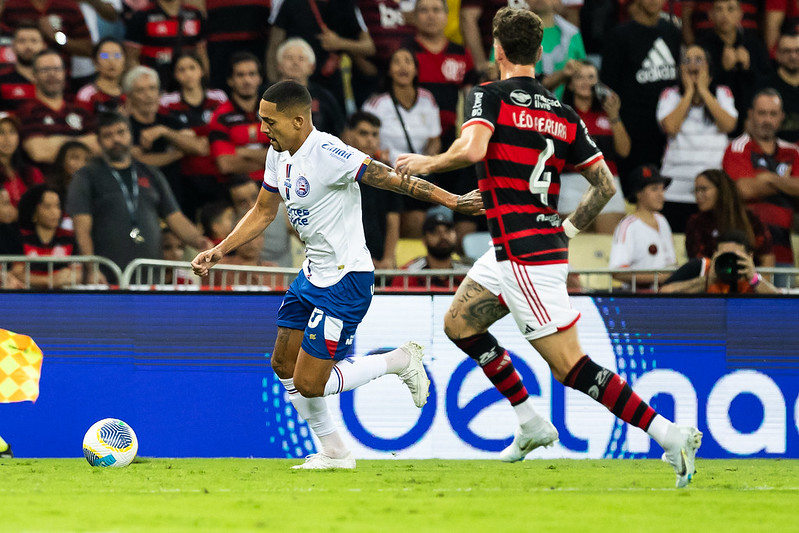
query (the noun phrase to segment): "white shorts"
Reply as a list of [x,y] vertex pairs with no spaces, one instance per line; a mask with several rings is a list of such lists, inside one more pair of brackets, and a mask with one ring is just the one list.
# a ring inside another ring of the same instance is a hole
[[500,298],[510,311],[524,337],[529,341],[544,337],[572,327],[580,317],[580,313],[571,307],[566,283],[569,266],[565,263],[559,264],[530,266],[507,261],[498,262],[493,249],[489,249],[474,264],[468,272],[467,276]]
[[[564,214],[570,214],[576,209],[585,192],[587,191],[590,184],[581,174],[573,173],[566,173],[561,175],[560,180],[560,189],[557,212]],[[619,178],[614,176],[614,181],[616,188],[616,192],[604,207],[599,214],[625,213],[625,205],[621,185]]]

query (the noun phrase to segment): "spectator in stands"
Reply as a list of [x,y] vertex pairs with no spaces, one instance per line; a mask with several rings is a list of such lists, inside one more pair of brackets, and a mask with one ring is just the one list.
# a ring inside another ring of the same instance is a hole
[[[750,133],[742,135],[731,142],[724,155],[723,168],[736,183],[737,188],[748,207],[767,226],[772,238],[777,267],[793,267],[794,263],[790,234],[796,199],[799,195],[799,148],[777,137],[777,131],[784,117],[781,96],[773,89],[764,89],[755,95],[748,117]],[[776,285],[783,286],[788,279],[776,279]]]
[[765,7],[766,11],[763,26],[763,33],[766,45],[769,51],[773,54],[778,45],[781,35],[799,35],[799,3],[793,0],[765,0]]
[[[427,215],[424,221],[422,229],[423,235],[423,242],[427,251],[426,255],[417,258],[402,266],[403,270],[421,273],[425,270],[451,269],[466,271],[470,265],[461,262],[453,256],[457,241],[457,236],[452,219],[448,215],[437,210]],[[431,290],[452,289],[463,281],[465,275],[459,275],[450,280],[449,276],[429,276]],[[392,288],[426,288],[428,276],[422,276],[415,277],[397,277],[392,280]]]
[[219,106],[212,116],[209,137],[211,154],[215,159],[222,174],[247,173],[254,180],[259,183],[263,181],[264,163],[269,146],[269,139],[260,129],[260,121],[257,115],[262,80],[260,63],[257,57],[247,52],[238,52],[230,58],[230,74],[227,81],[231,89],[229,101]]
[[271,25],[265,22],[270,19],[270,10],[273,0],[204,0],[207,20],[207,51],[210,68],[210,86],[217,89],[228,90],[226,81],[227,73],[225,66],[235,52],[245,51],[262,58],[266,48]]
[[[0,225],[5,226],[17,222],[18,218],[18,209],[11,203],[8,191],[4,188],[0,188]],[[8,253],[9,252],[0,252],[0,255]]]
[[[174,232],[167,227],[162,230],[162,259],[169,261],[185,261],[186,246]],[[197,279],[188,269],[174,268],[166,268],[164,272],[164,285],[191,285],[196,283]]]
[[[583,121],[592,137],[601,149],[616,184],[616,192],[588,229],[598,233],[612,234],[624,215],[626,210],[616,162],[620,158],[626,157],[630,154],[631,141],[620,115],[621,101],[618,95],[599,81],[597,67],[585,60],[579,60],[567,85],[562,101],[572,107]],[[563,218],[576,209],[589,184],[571,165],[567,165],[561,175],[558,210]]]
[[16,111],[24,103],[35,98],[33,63],[36,56],[45,49],[45,43],[41,30],[31,23],[24,23],[15,29],[11,47],[16,59],[14,66],[0,73],[0,106],[3,111]]
[[[660,293],[742,293],[775,294],[781,292],[777,288],[757,272],[754,264],[752,248],[744,233],[739,230],[732,230],[719,236],[717,248],[711,259],[705,257],[693,258],[674,272],[666,281],[660,289]],[[739,257],[735,264],[723,264],[721,269],[727,280],[721,278],[717,266],[720,257],[727,253],[732,253]]]
[[54,161],[61,146],[69,140],[79,140],[91,149],[94,154],[99,152],[96,136],[93,131],[94,117],[85,109],[66,101],[64,93],[65,83],[65,73],[63,61],[58,53],[52,50],[46,50],[39,53],[34,60],[35,99],[28,102],[20,108],[19,115],[22,121],[23,147],[29,158],[47,171]]
[[[139,65],[130,70],[123,78],[123,89],[126,97],[125,108],[129,115],[134,144],[133,156],[136,160],[159,169],[165,176],[173,193],[183,209],[188,209],[181,175],[180,162],[185,155],[195,155],[200,156],[208,154],[208,143],[206,139],[198,136],[189,125],[172,116],[159,113],[159,92],[160,88],[158,74],[151,68]],[[186,215],[193,216],[193,212]]]
[[619,25],[607,36],[603,54],[600,78],[618,94],[624,104],[619,112],[632,141],[630,156],[619,161],[619,171],[625,195],[631,194],[627,180],[627,172],[641,165],[660,163],[666,140],[656,118],[656,108],[662,91],[676,82],[681,35],[679,29],[669,21],[660,16],[665,0],[634,0],[631,20]]
[[[718,13],[715,4],[715,0],[688,0],[680,3],[682,7],[681,15],[683,39],[686,45],[700,43],[713,33],[716,22],[714,18]],[[736,10],[740,12],[736,26],[748,38],[757,38],[762,44],[760,25],[763,18],[764,6],[762,0],[738,0]],[[725,7],[729,14],[732,7]],[[721,0],[725,2],[730,0]]]
[[180,161],[181,187],[183,194],[183,210],[191,220],[195,220],[197,212],[203,204],[224,198],[227,193],[225,178],[219,171],[215,160],[210,153],[209,144],[210,123],[213,112],[228,100],[224,91],[217,89],[207,89],[207,79],[201,59],[194,53],[183,53],[174,62],[175,69],[174,78],[179,88],[177,91],[165,94],[161,97],[159,114],[167,116],[174,122],[191,129],[202,145],[201,155],[186,155]]
[[78,245],[82,255],[97,255],[106,257],[124,269],[129,262],[137,258],[159,259],[162,255],[160,218],[187,245],[200,249],[208,248],[210,244],[201,233],[181,212],[163,174],[156,168],[134,159],[132,130],[127,118],[117,113],[103,113],[98,119],[98,139],[104,155],[78,171],[69,187],[67,210],[72,216]]
[[586,54],[579,28],[558,14],[559,0],[529,0],[530,7],[543,21],[543,37],[542,44],[543,54],[536,66],[536,78],[559,98],[563,95],[564,85],[573,74],[577,65],[576,60],[585,59]]
[[53,173],[46,178],[46,182],[59,194],[64,212],[62,225],[68,229],[72,229],[72,224],[71,219],[64,209],[66,202],[68,188],[76,172],[87,164],[92,157],[91,151],[82,143],[78,141],[68,141],[62,145],[56,158]]
[[694,191],[699,212],[691,216],[686,224],[685,237],[686,250],[688,258],[703,257],[711,257],[714,250],[716,250],[718,236],[731,230],[741,230],[746,236],[748,242],[753,243],[755,261],[758,266],[774,266],[775,262],[770,233],[757,216],[747,209],[732,179],[722,169],[708,169],[696,176]]
[[[66,69],[70,68],[72,56],[91,57],[92,51],[91,35],[78,2],[62,0],[4,0],[0,19],[0,28],[9,32],[23,24],[34,22],[41,31],[47,46],[57,50]],[[77,87],[70,87],[73,95]]]
[[100,113],[118,110],[124,102],[124,96],[122,88],[122,78],[125,73],[126,60],[124,46],[120,41],[112,37],[106,37],[98,42],[93,48],[93,57],[95,68],[97,72],[96,78],[90,83],[79,89],[76,96],[76,103],[83,106],[95,116]]
[[[22,246],[20,232],[17,221],[18,213],[17,209],[11,204],[8,193],[4,188],[0,188],[0,255],[21,255]],[[0,288],[9,289],[17,289],[24,288],[24,284],[13,271],[13,265],[6,263],[6,271],[4,276],[0,277]]]
[[339,136],[344,128],[345,120],[343,112],[334,96],[325,88],[308,80],[314,71],[316,62],[311,46],[301,38],[289,38],[278,47],[277,54],[277,61],[280,81],[289,80],[296,81],[307,88],[312,98],[312,119],[316,129]]
[[[402,207],[402,198],[394,192],[364,185],[360,185],[363,227],[365,232],[366,244],[370,251],[375,268],[380,269],[396,269],[396,250],[399,237],[400,215]],[[381,120],[376,116],[363,110],[350,116],[345,133],[342,138],[346,143],[377,160],[381,160],[380,141]]]
[[[439,109],[432,94],[428,90],[418,87],[418,67],[415,56],[408,49],[400,48],[392,54],[388,73],[384,81],[386,92],[373,96],[364,105],[362,109],[381,118],[380,136],[382,149],[386,151],[389,162],[393,164],[400,153],[416,153],[428,155],[438,154],[441,149],[440,135],[441,131]],[[421,227],[425,217],[425,211],[432,205],[410,198],[404,198],[404,208],[401,217],[400,236],[410,238],[421,238]]]
[[[217,272],[214,281],[215,285],[220,286],[237,285],[260,286],[264,289],[273,289],[285,288],[287,284],[284,275],[226,272]],[[220,260],[220,264],[257,267],[277,266],[275,264],[264,260],[259,256],[264,244],[264,235],[261,234],[237,248],[234,253],[224,257]]]
[[215,202],[209,203],[203,206],[200,212],[200,222],[203,233],[211,242],[214,245],[219,244],[230,232],[234,226],[234,220],[235,214],[232,206],[226,200],[220,200]]
[[736,108],[738,112],[737,135],[743,131],[745,115],[755,90],[763,81],[770,71],[770,63],[768,53],[759,35],[743,31],[740,24],[742,16],[740,0],[714,0],[710,13],[712,24],[712,31],[706,32],[697,41],[708,53],[711,64],[716,65],[714,79],[718,85],[729,87],[735,98]]
[[799,34],[787,34],[780,37],[776,53],[777,67],[764,82],[764,88],[773,88],[780,94],[782,101],[784,118],[778,132],[780,138],[793,143],[799,142]]
[[[281,202],[276,215],[277,222],[270,224],[265,230],[263,244],[260,251],[260,259],[272,265],[283,267],[293,267],[293,261],[291,245],[292,238],[296,237],[296,233],[290,223],[286,211],[285,205]],[[235,212],[235,218],[237,223],[255,204],[262,185],[245,174],[234,174],[228,183],[230,200]],[[282,219],[283,223],[279,223]]]
[[460,18],[460,27],[465,47],[469,50],[481,79],[496,79],[498,74],[497,68],[489,60],[493,46],[493,19],[499,9],[509,5],[508,0],[461,0]]
[[[49,185],[41,184],[28,189],[19,203],[19,223],[22,247],[22,254],[31,257],[67,257],[75,254],[76,248],[75,238],[72,231],[61,227],[62,212],[60,198],[56,190]],[[35,263],[30,265],[30,288],[58,288],[68,285],[73,285],[81,280],[81,270],[78,265],[71,266],[67,263],[53,263],[52,277],[48,272],[48,265],[44,263]],[[24,280],[23,265],[16,265],[17,277]]]
[[660,171],[674,180],[666,193],[666,203],[662,211],[674,231],[683,233],[687,219],[697,211],[692,191],[696,174],[707,167],[720,165],[728,140],[727,133],[732,132],[737,124],[737,111],[732,94],[728,87],[717,85],[714,80],[708,56],[704,49],[696,45],[685,48],[680,71],[680,85],[663,90],[657,108],[657,119],[668,137],[668,143]]
[[321,85],[333,94],[343,109],[345,104],[340,66],[341,53],[357,58],[367,58],[375,54],[375,46],[361,17],[354,0],[294,0],[277,5],[273,14],[273,21],[267,53],[267,73],[270,83],[279,80],[276,58],[277,47],[287,38],[300,37],[310,44],[313,49],[317,62],[312,81]]
[[18,117],[6,112],[0,112],[0,184],[3,190],[7,192],[10,204],[16,209],[23,194],[30,187],[44,182],[44,177],[39,169],[26,163],[20,145],[20,123]]
[[[449,40],[445,33],[447,22],[447,4],[445,0],[417,0],[413,13],[417,29],[415,38],[404,45],[414,53],[419,69],[419,86],[431,92],[438,106],[442,132],[440,137],[442,149],[446,149],[457,137],[456,127],[458,107],[462,92],[478,81],[478,75],[469,52],[462,46]],[[458,194],[466,193],[477,188],[477,177],[473,165],[451,172],[438,174],[435,179],[449,191]],[[458,249],[464,235],[477,231],[487,231],[485,217],[474,217],[454,212],[455,229],[458,234]]]
[[175,88],[173,84],[174,62],[182,52],[193,52],[200,58],[206,71],[210,69],[206,46],[206,21],[201,11],[189,3],[182,0],[153,0],[143,8],[135,11],[127,25],[125,40],[128,62],[131,68],[139,64],[147,66],[155,70],[160,80],[160,85],[167,91]]
[[[668,268],[676,265],[676,256],[671,229],[667,220],[659,211],[663,208],[665,190],[673,180],[661,176],[656,167],[651,165],[639,167],[630,174],[630,185],[632,193],[627,199],[636,205],[636,211],[622,220],[614,233],[609,260],[609,269],[652,270]],[[649,286],[654,282],[655,274],[614,274],[614,278],[629,283],[634,277],[637,289]]]

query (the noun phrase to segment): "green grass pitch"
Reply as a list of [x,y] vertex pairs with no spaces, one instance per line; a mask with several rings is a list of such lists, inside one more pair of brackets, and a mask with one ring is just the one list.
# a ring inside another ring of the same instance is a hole
[[686,489],[674,489],[674,475],[669,466],[656,460],[530,460],[513,465],[494,461],[414,460],[359,461],[357,470],[329,472],[292,471],[289,467],[299,461],[254,459],[141,459],[125,469],[93,469],[82,459],[24,459],[0,460],[0,533],[67,531],[215,532],[242,531],[309,532],[492,532],[661,532],[799,532],[799,460],[698,460],[695,481]]

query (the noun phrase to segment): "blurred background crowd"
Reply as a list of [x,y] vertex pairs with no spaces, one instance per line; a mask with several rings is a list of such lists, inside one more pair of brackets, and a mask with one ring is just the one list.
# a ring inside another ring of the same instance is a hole
[[[617,193],[590,230],[608,236],[610,267],[635,269],[677,266],[678,258],[713,258],[721,235],[740,231],[756,266],[795,266],[791,242],[799,188],[799,0],[154,0],[0,0],[0,255],[49,256],[100,255],[124,268],[132,258],[181,260],[225,237],[258,196],[268,144],[256,114],[261,93],[272,83],[288,79],[304,84],[312,96],[314,125],[389,165],[403,152],[435,154],[447,149],[459,133],[463,95],[472,85],[497,78],[492,51],[491,20],[498,9],[507,6],[535,11],[544,21],[543,57],[536,69],[541,83],[577,111],[603,152],[617,180]],[[365,234],[376,268],[447,269],[467,262],[489,246],[484,219],[447,212],[391,192],[362,187]],[[235,265],[296,267],[296,236],[284,213],[264,234],[226,259]],[[575,209],[588,184],[574,169],[562,168],[558,211],[565,215]],[[474,167],[427,178],[452,192],[461,193],[478,187]],[[19,271],[9,266],[1,284],[7,288],[22,286]],[[416,242],[420,255],[408,264],[401,245]],[[53,283],[41,269],[31,273],[30,285]],[[68,283],[70,273],[56,268],[54,286]],[[136,161],[121,172],[107,161]]]

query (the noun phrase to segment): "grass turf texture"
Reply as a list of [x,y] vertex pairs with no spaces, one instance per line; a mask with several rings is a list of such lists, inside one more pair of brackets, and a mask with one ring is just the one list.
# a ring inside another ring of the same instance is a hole
[[419,531],[468,532],[530,531],[651,532],[667,531],[776,532],[799,531],[796,506],[799,502],[799,460],[698,460],[699,474],[687,489],[675,490],[672,468],[656,460],[531,460],[516,464],[487,461],[398,460],[358,461],[357,471],[320,472],[292,471],[289,467],[299,461],[252,459],[140,459],[125,469],[93,469],[82,459],[0,459],[0,532],[77,531],[279,531],[294,532]]

